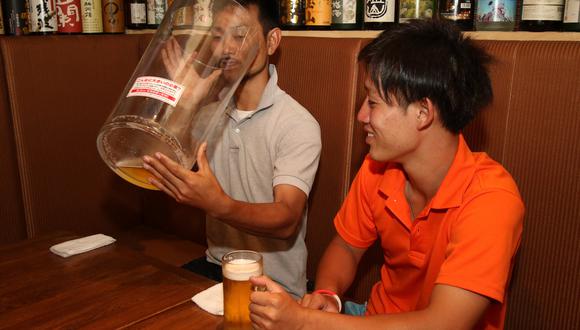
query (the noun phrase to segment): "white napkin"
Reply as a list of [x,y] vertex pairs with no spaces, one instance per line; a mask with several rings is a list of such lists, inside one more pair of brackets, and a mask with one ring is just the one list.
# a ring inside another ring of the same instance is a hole
[[108,245],[116,241],[115,239],[109,236],[100,234],[93,235],[67,241],[54,245],[50,247],[50,251],[64,258],[81,253],[88,252],[88,251]]
[[200,292],[192,297],[192,301],[198,305],[201,308],[211,314],[216,315],[223,315],[223,283],[219,283],[205,290]]

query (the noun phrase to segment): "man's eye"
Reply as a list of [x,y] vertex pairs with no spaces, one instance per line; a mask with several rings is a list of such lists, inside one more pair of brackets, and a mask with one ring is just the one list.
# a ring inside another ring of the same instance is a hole
[[237,27],[233,29],[232,34],[236,36],[236,37],[240,36],[244,36],[248,34],[249,30],[247,27],[243,26],[239,27]]

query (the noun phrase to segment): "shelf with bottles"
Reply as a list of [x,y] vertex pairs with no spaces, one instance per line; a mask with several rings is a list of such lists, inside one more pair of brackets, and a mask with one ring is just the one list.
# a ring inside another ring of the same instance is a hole
[[[280,7],[280,22],[284,29],[290,30],[289,35],[321,35],[331,37],[375,37],[378,32],[364,30],[380,30],[414,19],[426,19],[437,17],[450,20],[461,29],[478,39],[537,40],[577,40],[577,34],[567,32],[580,31],[580,0],[426,0],[374,0],[370,1],[354,0],[278,0]],[[546,34],[528,33],[523,31],[549,32]],[[358,29],[363,31],[341,31]]]
[[[523,31],[513,32],[485,31],[470,31],[464,33],[474,39],[479,40],[541,40],[564,41],[580,41],[580,32],[527,32]],[[374,30],[322,30],[318,31],[312,30],[283,30],[281,35],[286,36],[317,37],[336,38],[375,38],[382,31]],[[154,29],[145,29],[137,30],[127,29],[126,34],[151,34],[157,31]]]
[[[468,31],[463,33],[474,39],[483,40],[547,40],[570,41],[580,41],[580,32],[530,32],[522,31],[514,32],[492,31]],[[360,30],[340,31],[336,30],[320,31],[296,30],[285,30],[283,32],[283,36],[296,36],[342,38],[375,38],[382,31],[372,30]]]
[[[384,29],[414,19],[426,19],[434,17],[451,20],[468,35],[474,39],[493,40],[580,40],[580,32],[562,32],[556,31],[526,32],[532,30],[548,30],[553,29],[580,30],[577,22],[564,27],[567,18],[571,22],[578,21],[580,0],[549,0],[559,2],[558,9],[559,17],[542,15],[542,6],[525,5],[532,0],[375,0],[371,1],[355,0],[278,0],[280,21],[285,36],[305,36],[337,38],[374,38]],[[532,8],[526,14],[522,10],[522,6]],[[562,16],[564,1],[568,5],[563,13],[569,13]],[[151,33],[155,30],[145,30],[137,33]],[[520,23],[525,29],[520,28]]]

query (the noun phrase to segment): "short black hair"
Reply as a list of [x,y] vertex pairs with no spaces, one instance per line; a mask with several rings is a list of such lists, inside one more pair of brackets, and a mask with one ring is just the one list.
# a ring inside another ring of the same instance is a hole
[[[245,8],[247,8],[253,5],[257,7],[259,14],[258,18],[263,28],[264,35],[266,35],[273,29],[279,27],[279,10],[278,1],[270,0],[235,0],[237,3]],[[218,12],[231,3],[218,1],[214,3],[214,7],[213,8],[214,12]]]
[[490,103],[493,97],[492,87],[487,68],[492,59],[482,48],[476,46],[471,39],[462,35],[461,31],[450,22],[441,19],[415,20],[384,31],[361,51],[358,59],[366,63],[370,78],[387,102],[391,102],[393,96],[404,109],[411,103],[429,98],[437,108],[445,128],[453,133],[457,133],[467,125],[481,109]]

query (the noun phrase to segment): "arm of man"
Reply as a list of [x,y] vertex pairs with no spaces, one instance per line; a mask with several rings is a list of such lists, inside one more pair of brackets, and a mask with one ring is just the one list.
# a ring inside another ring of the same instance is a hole
[[306,194],[298,188],[291,185],[281,184],[274,187],[274,201],[270,203],[250,203],[238,201],[233,199],[225,193],[211,170],[205,152],[208,144],[204,143],[199,149],[197,156],[198,172],[193,172],[183,167],[159,152],[154,157],[144,156],[144,168],[155,176],[149,180],[152,184],[172,197],[178,202],[205,210],[208,214],[233,226],[255,234],[284,239],[293,235],[299,227],[307,200]]
[[297,303],[274,282],[264,277],[251,279],[255,285],[266,286],[267,292],[252,292],[250,309],[252,322],[257,329],[317,329],[321,328],[336,329],[440,329],[472,329],[486,309],[490,302],[489,298],[480,295],[460,288],[444,285],[435,285],[429,306],[422,310],[406,313],[386,314],[362,317],[358,317],[335,313],[331,313],[302,307]]
[[234,200],[230,198],[226,207],[211,215],[222,220],[231,225],[255,234],[284,239],[288,238],[295,234],[301,222],[303,213],[307,202],[307,197],[305,193],[297,187],[287,184],[280,184],[274,187],[274,201],[271,203],[251,203]]
[[[350,245],[338,235],[336,235],[325,251],[318,267],[316,281],[316,290],[330,290],[340,296],[349,288],[355,276],[360,260],[366,251],[366,249],[357,248]],[[307,294],[301,300],[301,305],[313,309],[318,309],[330,312],[338,312],[338,305],[336,301],[332,296],[321,294]]]

